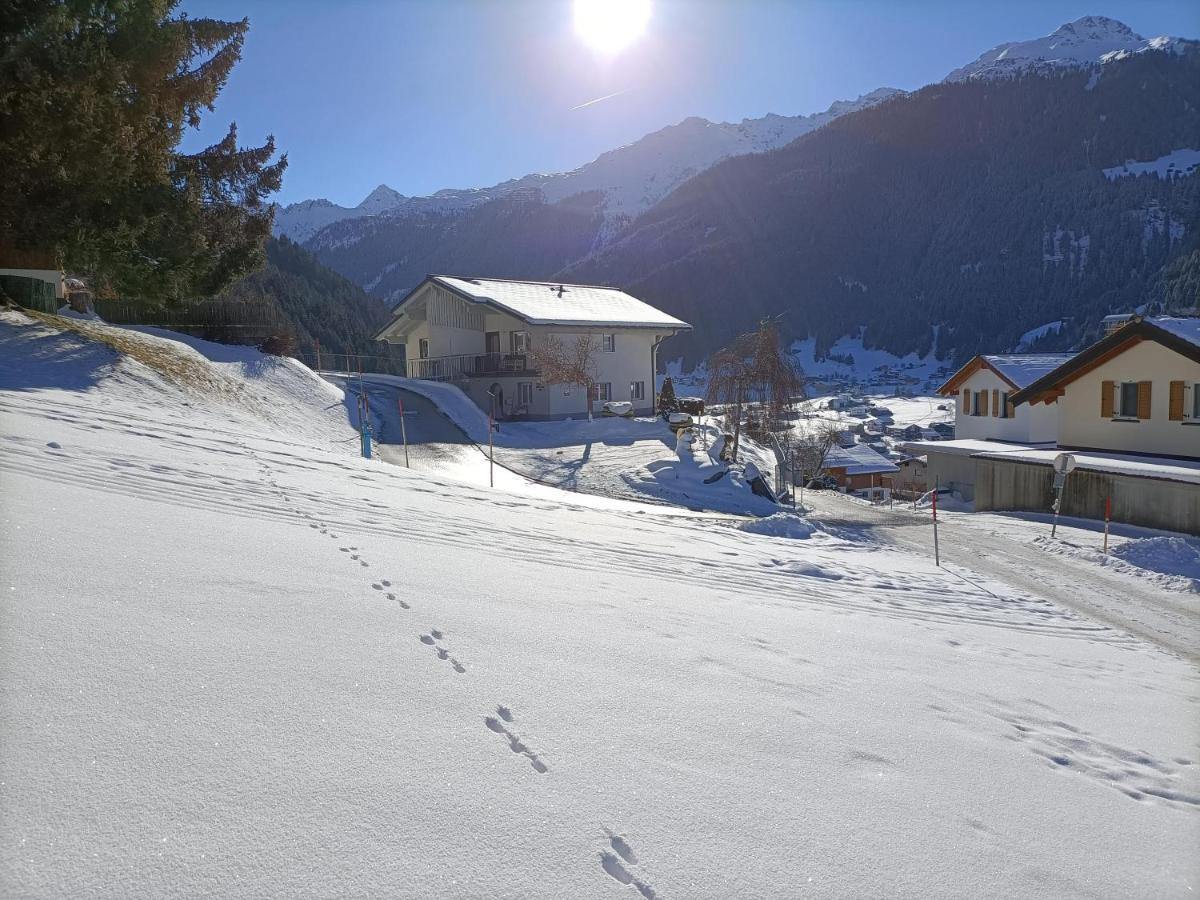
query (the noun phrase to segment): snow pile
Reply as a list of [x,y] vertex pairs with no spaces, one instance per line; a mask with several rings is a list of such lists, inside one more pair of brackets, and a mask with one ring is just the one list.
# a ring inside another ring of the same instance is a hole
[[737,527],[741,530],[748,533],[770,537],[805,540],[813,536],[818,530],[813,524],[806,519],[794,514],[785,512],[780,512],[769,516],[740,523]]
[[0,322],[0,612],[0,844],[0,892],[7,896],[326,896],[662,898],[836,896],[1021,895],[1183,896],[1195,882],[1200,773],[1193,729],[1196,669],[1136,638],[985,577],[966,580],[919,555],[839,539],[779,540],[643,507],[613,511],[459,483],[356,457],[330,443],[306,382],[268,360],[215,363],[278,406],[313,409],[312,438],[223,398],[208,402],[130,356],[5,315]]
[[1126,542],[1112,551],[1112,555],[1138,568],[1179,579],[1184,582],[1190,581],[1189,590],[1200,592],[1200,540],[1185,538],[1181,536],[1160,536]]

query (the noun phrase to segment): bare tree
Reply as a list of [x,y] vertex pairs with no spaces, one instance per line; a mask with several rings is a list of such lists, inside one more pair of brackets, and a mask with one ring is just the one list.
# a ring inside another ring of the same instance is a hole
[[803,475],[805,481],[820,474],[824,470],[829,452],[838,442],[841,430],[836,423],[825,421],[813,428],[808,430],[794,440],[791,448],[794,460],[795,469]]
[[573,342],[566,343],[554,334],[539,340],[531,349],[531,356],[545,383],[554,384],[579,385],[585,389],[589,421],[592,417],[594,389],[597,382],[596,369],[596,354],[601,350],[598,336],[590,334],[579,334]]
[[781,349],[775,327],[768,321],[763,321],[757,331],[741,335],[727,347],[719,350],[710,358],[708,365],[708,394],[713,401],[725,405],[727,423],[732,425],[734,437],[732,455],[736,462],[741,430],[743,409],[748,402],[756,403],[764,432],[779,432],[785,427],[785,414],[793,400],[804,388],[803,378],[798,368]]

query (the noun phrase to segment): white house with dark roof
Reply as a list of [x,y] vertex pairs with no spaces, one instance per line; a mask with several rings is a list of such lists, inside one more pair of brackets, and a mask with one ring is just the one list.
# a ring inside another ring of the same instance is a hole
[[602,286],[429,275],[395,307],[391,321],[376,334],[375,339],[405,346],[409,377],[455,382],[483,409],[489,409],[495,396],[497,415],[508,418],[548,419],[583,414],[587,412],[587,394],[582,386],[545,383],[532,355],[539,342],[554,337],[569,347],[582,333],[596,336],[600,349],[595,355],[596,385],[592,397],[597,407],[606,400],[630,401],[638,415],[653,412],[657,347],[669,337],[690,329],[689,325],[618,289]]

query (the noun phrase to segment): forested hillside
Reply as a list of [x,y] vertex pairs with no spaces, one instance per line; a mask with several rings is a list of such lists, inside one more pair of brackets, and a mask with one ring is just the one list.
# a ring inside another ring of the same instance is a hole
[[1099,78],[1084,69],[1053,76],[934,85],[901,99],[850,115],[775,152],[731,159],[696,177],[634,223],[621,239],[564,271],[560,277],[617,284],[697,326],[694,333],[672,345],[695,360],[765,316],[781,316],[782,327],[792,336],[814,335],[822,345],[864,326],[866,343],[898,353],[931,350],[937,328],[938,350],[959,360],[978,351],[1006,349],[1033,326],[1058,319],[1072,319],[1058,339],[1079,338],[1101,315],[1159,300],[1194,305],[1200,177],[1107,177],[1103,170],[1131,159],[1152,161],[1176,149],[1200,147],[1200,52],[1148,53],[1105,65]]
[[375,295],[392,300],[398,299],[430,273],[447,273],[535,279],[548,277],[591,251],[604,223],[599,191],[583,193],[548,204],[539,191],[522,191],[463,211],[431,212],[397,218],[383,217],[353,219],[331,225],[306,245],[326,264],[367,288]]
[[241,300],[270,307],[294,329],[294,337],[301,350],[310,350],[318,340],[324,350],[333,353],[356,353],[377,354],[383,352],[372,337],[388,317],[384,304],[344,277],[322,265],[305,249],[285,238],[269,240],[266,247],[267,262],[262,268],[238,281],[221,295],[221,299]]

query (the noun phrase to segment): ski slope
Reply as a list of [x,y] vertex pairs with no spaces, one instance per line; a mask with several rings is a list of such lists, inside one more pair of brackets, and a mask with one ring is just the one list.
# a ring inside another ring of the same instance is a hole
[[763,898],[877,896],[1185,896],[1196,889],[1200,810],[1196,669],[1149,644],[993,580],[935,568],[926,557],[842,538],[793,518],[754,521],[673,516],[656,508],[609,510],[474,486],[357,457],[340,395],[290,363],[138,334],[143,360],[0,311],[0,685],[0,892],[7,896],[225,896],[541,898]]

